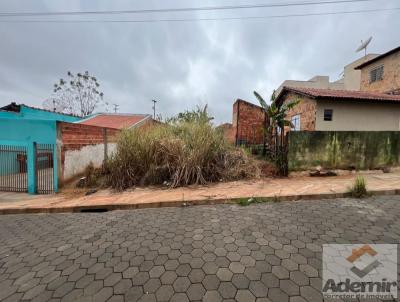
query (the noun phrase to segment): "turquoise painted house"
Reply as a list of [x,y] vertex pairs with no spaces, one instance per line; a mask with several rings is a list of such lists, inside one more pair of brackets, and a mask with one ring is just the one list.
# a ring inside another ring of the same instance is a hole
[[52,189],[56,192],[58,188],[56,148],[57,138],[57,121],[74,123],[82,118],[76,116],[58,113],[50,111],[32,107],[22,104],[12,103],[8,105],[0,108],[0,190],[14,191],[27,191],[30,193],[38,193],[38,187],[48,185],[49,172],[53,174],[51,183]]

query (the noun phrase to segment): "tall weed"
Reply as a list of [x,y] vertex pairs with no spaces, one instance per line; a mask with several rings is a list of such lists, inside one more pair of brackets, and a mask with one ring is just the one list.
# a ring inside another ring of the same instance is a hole
[[109,160],[107,164],[108,174],[108,183],[114,188],[122,190],[139,185],[147,185],[167,183],[171,187],[184,186],[194,184],[203,184],[223,180],[234,180],[251,177],[257,177],[260,171],[255,161],[246,154],[243,150],[232,147],[225,142],[222,134],[209,123],[193,122],[180,122],[169,124],[159,125],[144,129],[126,130],[122,132],[119,138],[116,152]]

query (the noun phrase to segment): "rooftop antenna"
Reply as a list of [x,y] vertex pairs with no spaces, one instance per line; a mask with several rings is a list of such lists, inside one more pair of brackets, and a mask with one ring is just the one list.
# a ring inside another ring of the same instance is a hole
[[114,108],[114,113],[117,113],[119,106],[118,104],[112,104]]
[[365,41],[363,42],[361,39],[361,45],[357,48],[356,52],[360,52],[360,51],[364,50],[365,54],[366,57],[367,53],[367,48],[372,39],[372,36],[370,37]]
[[153,99],[152,101],[153,103],[152,110],[153,108],[153,119],[157,118],[156,117],[156,105],[157,101]]

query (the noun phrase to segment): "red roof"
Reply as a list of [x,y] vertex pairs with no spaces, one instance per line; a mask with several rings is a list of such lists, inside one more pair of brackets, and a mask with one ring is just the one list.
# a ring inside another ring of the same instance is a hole
[[129,128],[151,117],[150,115],[142,114],[98,114],[78,122],[82,124],[97,126],[118,129]]
[[293,92],[297,93],[313,98],[335,99],[358,100],[374,101],[391,102],[400,102],[400,95],[391,95],[387,94],[370,92],[341,90],[327,89],[304,88],[300,88],[284,87],[281,92],[276,99],[279,103],[279,99],[287,92]]

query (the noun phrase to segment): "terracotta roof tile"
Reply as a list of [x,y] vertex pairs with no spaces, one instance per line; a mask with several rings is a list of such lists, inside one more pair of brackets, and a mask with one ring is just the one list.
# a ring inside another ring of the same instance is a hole
[[305,95],[314,98],[324,98],[341,99],[354,100],[377,101],[381,101],[400,102],[400,95],[391,95],[387,94],[370,92],[341,90],[327,89],[304,88],[300,88],[284,87],[279,95],[278,94],[277,101],[283,95],[285,91],[293,92]]
[[98,114],[88,118],[79,122],[81,124],[97,126],[118,129],[129,128],[142,121],[150,117],[150,115],[142,114]]

